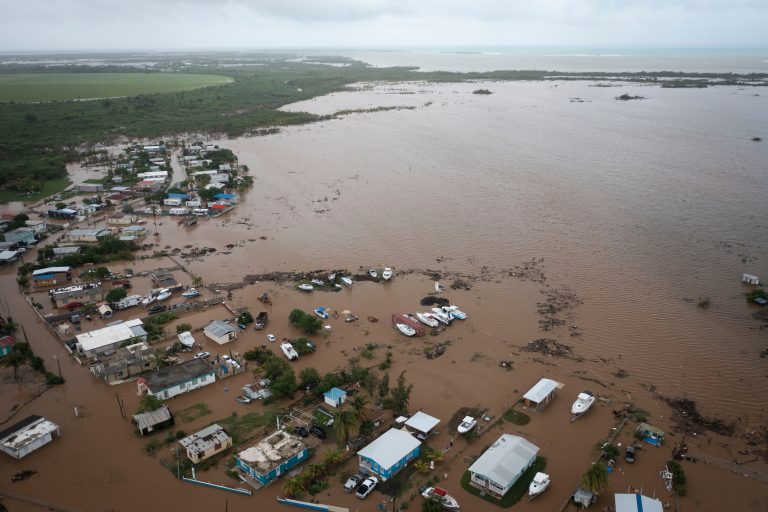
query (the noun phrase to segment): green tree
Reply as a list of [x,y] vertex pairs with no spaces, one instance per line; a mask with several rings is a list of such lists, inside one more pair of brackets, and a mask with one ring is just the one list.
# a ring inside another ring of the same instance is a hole
[[362,395],[357,395],[350,401],[350,405],[358,421],[362,423],[363,421],[367,420],[367,408],[368,402]]
[[151,412],[158,409],[164,405],[162,401],[153,395],[147,395],[142,398],[137,413]]
[[289,323],[294,326],[298,327],[301,321],[306,314],[303,310],[296,308],[291,311],[289,315]]
[[582,484],[585,489],[597,494],[608,488],[608,473],[606,468],[603,464],[598,462],[599,463],[593,463],[582,476]]
[[293,477],[287,479],[282,488],[283,492],[288,496],[292,498],[296,498],[300,497],[304,494],[305,490],[305,480],[299,476]]
[[289,367],[275,379],[271,383],[270,388],[276,398],[290,397],[297,389],[297,384],[295,374],[292,368]]
[[188,331],[191,331],[192,327],[191,324],[187,323],[181,323],[176,326],[176,330],[177,334]]
[[106,296],[105,300],[110,303],[114,303],[119,301],[127,296],[127,292],[125,288],[121,287],[117,287],[110,290]]
[[203,283],[203,279],[202,277],[198,275],[194,275],[192,279],[192,286],[195,287],[200,287]]
[[378,387],[378,395],[380,400],[382,400],[388,395],[390,390],[389,385],[389,374],[386,372],[379,382]]
[[252,314],[247,310],[242,311],[237,318],[237,323],[239,324],[246,325],[252,323],[253,323],[254,320]]
[[322,327],[323,323],[321,319],[317,317],[312,316],[305,314],[304,318],[300,321],[299,327],[302,331],[310,335],[316,334]]
[[343,385],[343,380],[339,374],[335,372],[330,372],[324,375],[317,389],[318,393],[322,394],[334,387],[338,387]]
[[265,373],[265,377],[271,380],[278,378],[281,374],[291,368],[284,359],[276,358],[270,358],[264,365]]
[[344,460],[344,456],[342,451],[338,450],[329,450],[324,455],[322,464],[324,465],[327,471],[339,465]]
[[314,367],[308,367],[301,370],[299,374],[299,388],[306,390],[310,390],[316,387],[320,383],[321,379],[319,373]]
[[368,393],[372,399],[379,383],[379,379],[377,374],[373,371],[370,370],[361,377],[360,383],[363,389]]
[[344,407],[339,407],[334,412],[334,423],[333,427],[339,442],[345,444],[348,440],[348,439],[356,434],[358,430],[359,424],[358,420],[353,411]]
[[442,512],[442,504],[438,500],[434,498],[430,498],[422,502],[422,512]]
[[406,385],[404,370],[398,377],[396,386],[391,389],[389,398],[386,402],[388,407],[392,410],[394,414],[398,415],[406,413],[408,408],[410,395],[412,391],[413,384]]

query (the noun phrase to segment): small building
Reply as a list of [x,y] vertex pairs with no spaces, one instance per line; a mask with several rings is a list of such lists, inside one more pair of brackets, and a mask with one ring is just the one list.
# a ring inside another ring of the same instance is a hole
[[207,325],[204,330],[205,336],[217,343],[221,345],[232,341],[237,338],[237,329],[225,321],[220,321],[216,320]]
[[377,476],[384,481],[392,477],[403,468],[412,460],[419,457],[421,442],[404,430],[391,428],[358,452],[360,469]]
[[269,388],[270,383],[271,383],[269,379],[260,379],[259,381],[252,384],[248,384],[242,387],[243,395],[253,400],[264,399],[268,398],[273,395]]
[[587,508],[596,503],[598,498],[596,494],[588,490],[579,487],[571,496],[571,500],[577,507],[582,508]]
[[137,382],[139,394],[149,394],[165,400],[210,384],[215,383],[215,370],[208,362],[198,358],[176,365],[164,368],[139,378]]
[[37,415],[31,415],[26,418],[0,432],[0,449],[15,459],[20,459],[41,447],[51,442],[56,438],[60,436],[60,427],[51,421]]
[[9,264],[15,262],[19,257],[20,252],[13,250],[4,250],[0,252],[0,264]]
[[145,237],[147,233],[147,229],[143,226],[137,225],[133,225],[120,229],[121,234],[127,236],[131,236],[135,238],[140,238]]
[[637,493],[635,494],[615,494],[615,512],[663,512],[664,507],[661,501]]
[[8,355],[12,352],[13,348],[17,341],[12,335],[7,335],[0,337],[0,358]]
[[434,429],[440,422],[440,420],[421,411],[418,412],[406,420],[404,424],[410,430],[415,431],[417,439],[424,440],[434,433]]
[[36,270],[32,272],[31,277],[33,288],[49,287],[64,284],[72,281],[71,267],[67,266],[62,267],[50,267]]
[[[225,193],[218,193],[213,196],[213,199],[217,202],[225,204],[233,204],[237,202],[237,197],[235,194]],[[227,176],[227,180],[229,179]]]
[[51,218],[69,220],[74,219],[77,215],[77,211],[73,209],[67,208],[61,209],[52,209],[47,211],[47,215]]
[[95,302],[103,299],[103,291],[101,282],[94,282],[85,284],[69,286],[67,287],[52,289],[48,291],[49,297],[56,308],[64,308],[73,303],[78,303],[83,304],[89,302]]
[[81,246],[68,246],[56,247],[52,248],[54,256],[65,256],[77,254],[80,252]]
[[47,230],[47,225],[44,221],[34,220],[25,220],[25,226],[33,230],[35,234],[39,235],[45,233]]
[[760,282],[758,276],[751,274],[746,273],[741,276],[742,282],[745,282],[752,285],[759,285]]
[[147,180],[142,180],[134,185],[134,188],[138,191],[142,191],[155,192],[159,191],[162,187],[163,183],[159,181]]
[[637,426],[636,431],[637,435],[644,441],[654,445],[659,446],[663,444],[664,432],[660,429],[647,423],[641,423]]
[[21,227],[5,233],[5,241],[10,243],[19,244],[32,245],[36,243],[36,234],[34,229],[26,227]]
[[179,441],[179,443],[185,450],[188,458],[195,464],[207,459],[214,455],[231,447],[233,442],[232,438],[227,434],[223,427],[217,424],[213,424],[206,428]]
[[98,354],[114,350],[122,346],[147,341],[147,333],[143,328],[143,323],[141,319],[134,319],[123,322],[121,322],[85,333],[76,336],[76,345],[79,351],[88,357],[92,357]]
[[140,435],[144,436],[154,431],[174,425],[175,421],[171,411],[167,406],[163,405],[158,409],[151,411],[133,415],[133,420]]
[[138,217],[132,214],[125,214],[108,217],[105,222],[109,225],[123,226],[127,226],[131,225],[137,221]]
[[266,486],[280,476],[286,473],[309,457],[310,453],[309,447],[300,438],[282,430],[278,430],[247,449],[242,451],[236,455],[236,467],[246,479],[248,483],[256,487]]
[[156,369],[158,364],[155,352],[145,341],[119,348],[111,353],[103,353],[95,356],[89,367],[91,373],[109,383],[123,381],[152,370]]
[[108,229],[74,229],[67,233],[66,237],[69,242],[76,243],[96,243],[102,238],[109,236],[113,233]]
[[552,401],[556,397],[560,384],[554,380],[543,378],[523,396],[524,402],[527,407],[535,409],[542,409]]
[[76,186],[78,191],[83,192],[98,192],[103,191],[103,184],[99,183],[81,183]]
[[324,393],[324,399],[325,403],[335,408],[340,406],[346,401],[347,395],[346,391],[336,387],[334,387]]
[[497,498],[503,497],[523,474],[529,468],[534,464],[539,448],[521,437],[508,434],[504,434],[469,467],[471,485],[484,491]]
[[178,334],[177,337],[180,343],[184,346],[191,349],[195,346],[196,341],[194,337],[190,331],[185,331]]

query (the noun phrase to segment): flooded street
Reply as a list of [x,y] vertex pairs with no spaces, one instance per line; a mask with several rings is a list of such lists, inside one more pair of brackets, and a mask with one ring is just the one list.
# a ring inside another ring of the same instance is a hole
[[[296,372],[311,365],[321,373],[344,367],[368,343],[378,344],[372,366],[392,351],[391,381],[403,372],[414,387],[409,406],[442,419],[432,448],[448,447],[453,436],[446,423],[462,407],[479,407],[496,419],[543,376],[565,384],[555,402],[524,426],[493,427],[473,444],[459,438],[435,472],[466,511],[497,509],[460,489],[459,479],[472,460],[502,433],[522,433],[541,449],[554,486],[535,501],[522,500],[513,510],[558,511],[616,423],[613,412],[630,400],[668,434],[665,448],[643,447],[634,466],[619,462],[611,480],[611,493],[638,487],[664,501],[672,500],[658,475],[681,437],[672,433],[671,410],[659,397],[693,399],[702,415],[736,423],[734,436],[705,435],[687,440],[691,449],[728,462],[747,460],[743,435],[767,425],[766,331],[750,316],[758,307],[745,303],[740,275],[748,271],[768,280],[768,226],[766,212],[768,145],[749,140],[765,130],[768,96],[730,87],[688,90],[633,86],[593,87],[586,83],[494,82],[477,84],[403,84],[368,87],[289,106],[320,114],[382,106],[410,108],[350,114],[340,119],[286,129],[275,136],[221,140],[248,166],[256,183],[233,212],[186,230],[167,218],[158,226],[157,248],[215,247],[216,253],[181,261],[207,284],[239,283],[248,275],[277,271],[347,270],[360,275],[369,267],[394,266],[395,277],[391,283],[358,282],[338,292],[296,292],[290,283],[260,282],[235,290],[228,304],[259,312],[258,296],[268,291],[273,300],[268,331],[243,330],[237,342],[205,350],[244,352],[266,342],[267,331],[281,338],[300,334],[286,320],[292,308],[351,310],[361,318],[356,324],[334,318],[316,353],[292,363]],[[281,481],[245,497],[180,482],[158,462],[175,456],[167,447],[152,458],[141,451],[146,442],[119,413],[117,394],[130,414],[139,406],[135,382],[107,386],[74,361],[64,357],[61,369],[67,381],[24,406],[14,420],[40,413],[61,425],[62,438],[18,462],[4,456],[0,469],[0,488],[84,511],[214,510],[280,510]],[[680,500],[684,510],[766,510],[768,484],[712,465],[685,463],[689,497]],[[418,300],[434,291],[433,274],[448,288],[443,295],[470,315],[434,337],[409,339],[396,334],[389,321],[391,313],[424,311]],[[204,401],[212,413],[177,427],[189,433],[231,413],[265,409],[263,404],[238,405],[233,398],[253,378],[248,372],[169,401],[174,412]],[[14,268],[0,271],[4,301],[49,369],[57,367],[52,355],[66,355],[17,291]],[[369,512],[385,499],[377,492],[364,501],[342,492],[340,482],[354,468],[351,462],[315,500]],[[570,424],[569,406],[584,388],[606,397],[586,416]],[[521,348],[542,337],[573,347],[570,357],[547,357]],[[550,297],[567,298],[565,307],[554,316],[563,323],[542,331],[541,305]],[[426,343],[449,342],[445,355],[428,361],[423,354]],[[227,313],[220,307],[192,317],[194,328]],[[36,468],[40,475],[11,486],[10,475],[24,468]],[[202,477],[231,485],[222,464]],[[149,260],[114,267],[153,268],[168,261]],[[764,455],[746,466],[766,475],[768,466]],[[470,282],[469,291],[448,287],[460,277]],[[616,441],[632,443],[632,421]],[[648,97],[644,100],[615,101],[624,92]],[[12,500],[8,510],[42,510]],[[11,400],[4,396],[1,411],[11,411]],[[179,282],[191,283],[189,276],[179,271]],[[512,361],[511,371],[500,367],[499,361]],[[471,94],[483,86],[493,95]],[[604,496],[597,509],[613,502]],[[420,509],[420,497],[408,509]]]

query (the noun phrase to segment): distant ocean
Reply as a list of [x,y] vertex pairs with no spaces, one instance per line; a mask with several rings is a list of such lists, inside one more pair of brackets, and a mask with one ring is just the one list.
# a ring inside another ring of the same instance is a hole
[[398,66],[415,66],[425,71],[483,72],[487,71],[516,69],[568,71],[572,72],[591,71],[620,72],[660,71],[758,73],[768,73],[768,46],[747,47],[741,46],[709,47],[633,47],[627,46],[605,47],[549,46],[529,46],[522,47],[386,49],[341,49],[307,50],[306,55],[341,55],[363,61],[377,67]]

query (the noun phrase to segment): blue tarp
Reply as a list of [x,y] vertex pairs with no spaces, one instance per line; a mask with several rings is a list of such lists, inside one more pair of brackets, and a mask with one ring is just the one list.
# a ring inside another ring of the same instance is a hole
[[234,194],[222,193],[221,193],[213,195],[214,199],[232,199],[236,197],[236,195]]

